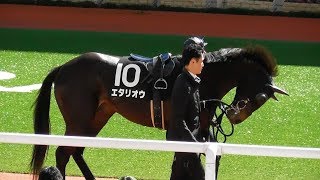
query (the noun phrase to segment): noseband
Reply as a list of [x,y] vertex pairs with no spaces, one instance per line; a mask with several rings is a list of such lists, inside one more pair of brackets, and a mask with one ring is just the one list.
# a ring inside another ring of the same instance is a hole
[[248,97],[247,99],[243,100],[239,100],[236,104],[237,105],[233,105],[231,104],[228,109],[224,110],[226,111],[227,114],[229,112],[227,111],[234,110],[235,114],[241,113],[240,112],[241,110],[245,108],[248,102],[250,101]]

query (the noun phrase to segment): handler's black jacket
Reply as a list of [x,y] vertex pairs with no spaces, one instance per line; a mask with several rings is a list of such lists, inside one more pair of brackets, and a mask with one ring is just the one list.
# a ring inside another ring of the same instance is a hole
[[171,107],[172,109],[171,113],[171,117],[168,130],[167,131],[167,140],[178,141],[187,141],[192,142],[201,141],[200,136],[200,119],[199,121],[200,106],[199,83],[194,80],[194,79],[188,71],[184,69],[182,73],[176,79],[172,93]]

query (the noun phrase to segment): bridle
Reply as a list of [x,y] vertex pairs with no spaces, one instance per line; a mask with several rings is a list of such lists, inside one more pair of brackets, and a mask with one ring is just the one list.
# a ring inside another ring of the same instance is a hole
[[[243,100],[239,100],[236,104],[237,105],[229,105],[219,99],[210,99],[208,100],[204,100],[200,102],[203,104],[204,110],[206,107],[206,103],[209,102],[213,102],[217,104],[216,107],[217,107],[221,110],[221,114],[219,115],[217,115],[216,108],[212,109],[212,112],[208,112],[210,113],[209,120],[210,125],[212,128],[212,135],[213,141],[214,141],[218,142],[218,138],[219,132],[223,137],[223,143],[225,143],[228,137],[234,134],[234,125],[230,122],[229,122],[231,126],[231,131],[230,133],[226,133],[223,128],[221,124],[222,122],[223,116],[226,115],[229,110],[233,110],[235,114],[241,113],[240,112],[241,110],[245,108],[247,104],[250,100],[248,99]],[[211,132],[210,135],[211,137]]]
[[[280,89],[275,86],[268,84],[265,85],[266,88],[272,88],[268,91],[264,90],[260,93],[256,94],[256,96],[238,100],[236,103],[230,104],[230,105],[224,102],[219,99],[211,99],[200,101],[203,105],[204,109],[206,109],[206,103],[209,102],[213,102],[215,106],[208,107],[209,111],[209,130],[210,134],[209,141],[211,137],[210,126],[212,127],[212,135],[213,141],[218,142],[218,134],[220,133],[223,137],[223,143],[227,141],[227,137],[231,136],[234,132],[234,126],[229,120],[229,122],[231,126],[231,131],[230,133],[226,133],[223,128],[221,124],[222,122],[223,116],[228,114],[229,111],[234,111],[232,112],[235,116],[236,115],[240,113],[242,109],[246,108],[247,104],[251,101],[257,104],[259,104],[259,99],[261,99],[263,103],[269,99],[270,97],[276,100],[278,99],[274,96],[274,92],[277,92],[283,94],[288,95],[286,92]],[[222,111],[220,115],[217,114],[216,108],[218,108]]]

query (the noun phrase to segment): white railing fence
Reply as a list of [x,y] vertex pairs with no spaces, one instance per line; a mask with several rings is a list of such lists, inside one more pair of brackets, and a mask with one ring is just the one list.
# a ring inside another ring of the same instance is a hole
[[262,156],[282,157],[301,158],[305,158],[320,159],[320,148],[312,148],[290,147],[269,146],[247,145],[228,144],[216,143],[203,143],[181,142],[150,140],[124,139],[112,138],[84,137],[70,136],[48,135],[23,134],[21,133],[0,133],[0,143],[30,144],[45,145],[70,146],[81,147],[107,148],[122,149],[148,150],[157,151],[187,152],[202,153],[206,153],[205,178],[207,180],[215,180],[215,167],[216,155],[230,154],[239,155]]

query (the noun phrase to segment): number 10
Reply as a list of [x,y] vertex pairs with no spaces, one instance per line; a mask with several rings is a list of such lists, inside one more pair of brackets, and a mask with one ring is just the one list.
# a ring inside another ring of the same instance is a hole
[[[118,63],[117,66],[115,78],[115,82],[114,85],[116,86],[120,86],[120,79],[121,79],[123,84],[127,87],[133,87],[137,85],[139,81],[141,70],[139,66],[135,64],[129,64],[127,65],[123,68],[123,63]],[[127,77],[128,75],[128,71],[131,67],[132,68],[135,70],[134,80],[131,82],[129,82]],[[121,70],[123,69],[123,71]],[[122,74],[121,72],[122,71]]]

